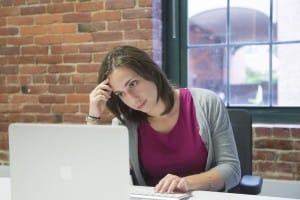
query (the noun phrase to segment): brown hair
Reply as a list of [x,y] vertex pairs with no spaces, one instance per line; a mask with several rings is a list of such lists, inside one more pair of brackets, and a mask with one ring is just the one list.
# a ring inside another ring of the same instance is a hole
[[[98,83],[100,83],[106,79],[111,74],[113,70],[119,67],[126,67],[132,70],[140,76],[146,80],[153,82],[156,86],[158,92],[157,101],[161,98],[164,103],[166,107],[162,115],[170,112],[174,104],[174,87],[167,78],[166,76],[159,67],[150,57],[147,53],[135,47],[131,46],[121,46],[113,49],[108,53],[103,61],[100,69],[98,75]],[[146,113],[136,110],[132,109],[122,102],[117,96],[112,93],[110,98],[107,103],[108,109],[121,121],[125,123],[124,119],[136,122],[146,121],[148,117]]]

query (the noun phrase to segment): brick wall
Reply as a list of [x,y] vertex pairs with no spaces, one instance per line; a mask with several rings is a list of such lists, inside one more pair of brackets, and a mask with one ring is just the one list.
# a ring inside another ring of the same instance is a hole
[[[98,69],[104,56],[111,47],[123,44],[136,46],[145,50],[154,57],[157,62],[161,63],[161,42],[160,0],[34,0],[1,0],[0,5],[0,164],[8,164],[8,137],[7,132],[9,123],[17,122],[83,123],[88,109],[88,94],[96,86]],[[103,123],[108,123],[113,116],[107,111],[103,118]]]
[[[150,53],[157,62],[161,64],[161,8],[161,0],[30,0],[1,0],[0,5],[0,164],[9,164],[8,151],[8,142],[7,129],[10,122],[18,122],[84,123],[85,116],[88,111],[88,93],[96,86],[97,72],[104,55],[113,47],[122,44],[134,45],[143,49]],[[254,160],[253,165],[254,173],[265,177],[283,179],[300,179],[300,127],[276,127],[261,125],[254,128]],[[108,123],[113,116],[107,111],[102,123]]]
[[275,179],[300,180],[300,125],[277,125],[255,124],[253,131],[253,174],[260,175],[266,178]]

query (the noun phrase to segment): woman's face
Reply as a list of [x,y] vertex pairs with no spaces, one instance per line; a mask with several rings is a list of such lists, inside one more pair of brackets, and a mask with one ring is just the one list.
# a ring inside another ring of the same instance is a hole
[[135,110],[138,110],[149,114],[153,111],[157,104],[157,90],[156,86],[153,82],[146,80],[140,76],[132,70],[126,67],[118,67],[112,71],[108,78],[109,78],[109,84],[112,88],[114,94],[118,96],[126,105]]

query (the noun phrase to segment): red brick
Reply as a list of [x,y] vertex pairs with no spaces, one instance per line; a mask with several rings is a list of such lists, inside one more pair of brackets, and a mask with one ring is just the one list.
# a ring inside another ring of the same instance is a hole
[[47,72],[47,67],[43,66],[29,65],[23,65],[25,66],[21,66],[19,71],[20,71],[21,74],[42,74]]
[[0,68],[0,74],[17,74],[18,72],[18,66],[9,66],[5,67],[7,66],[3,66],[1,67]]
[[24,112],[29,113],[49,113],[50,111],[50,105],[38,104],[40,105],[34,104],[30,105],[24,105]]
[[8,120],[11,122],[34,122],[35,118],[34,115],[28,114],[11,114],[8,116]]
[[275,127],[277,128],[273,128],[273,134],[274,138],[282,138],[287,139],[291,137],[290,130],[289,128],[279,128]]
[[26,0],[13,0],[14,2],[14,4],[15,6],[20,5],[25,5],[26,4]]
[[258,137],[270,137],[272,133],[272,129],[271,128],[259,127],[255,127],[254,129],[253,127],[255,137],[257,138]]
[[293,151],[295,152],[291,152],[281,153],[279,160],[280,159],[282,161],[298,162],[300,162],[300,151]]
[[61,23],[62,21],[62,15],[56,14],[51,14],[49,15],[45,15],[36,17],[35,19],[35,23],[39,25],[41,24],[44,25],[50,24]]
[[103,7],[103,2],[81,2],[77,4],[76,5],[76,11],[79,12],[84,12],[95,11],[102,10],[104,6]]
[[264,148],[273,149],[277,149],[288,150],[293,149],[293,142],[289,140],[285,140],[273,139],[275,140],[267,139],[262,139],[254,141],[254,147],[259,149]]
[[62,85],[50,85],[49,88],[49,92],[51,93],[64,94],[73,93],[74,91],[74,86]]
[[86,123],[85,120],[85,116],[87,115],[71,115],[65,114],[64,117],[64,121],[68,123],[80,123],[84,124]]
[[74,10],[74,5],[71,3],[60,4],[62,3],[58,4],[51,4],[47,6],[47,12],[50,13],[62,13],[73,12]]
[[0,103],[8,103],[8,95],[4,94],[0,94]]
[[21,27],[21,35],[43,35],[47,34],[48,30],[47,26],[43,26],[39,25],[40,26],[27,26]]
[[[4,123],[0,123],[0,132],[7,132],[8,130],[9,123],[7,122],[2,122]],[[0,109],[1,109],[1,108],[0,107]]]
[[133,31],[129,31],[125,32],[124,37],[125,40],[140,40],[145,39],[145,40],[153,38],[152,37],[152,30],[135,30]]
[[[142,19],[140,20],[139,21],[139,27],[142,29],[152,29],[153,23],[153,19]],[[159,25],[155,25],[154,27],[159,27],[159,31],[160,29],[161,31],[162,27],[160,23],[160,20],[159,23],[158,21]]]
[[121,12],[119,11],[102,11],[97,13],[92,16],[92,19],[93,23],[95,21],[112,21],[121,20],[122,16],[121,17]]
[[51,54],[63,54],[78,53],[78,46],[76,45],[64,45],[66,46],[58,45],[53,45],[55,46],[51,46]]
[[40,114],[36,115],[36,120],[37,122],[50,123],[61,123],[62,121],[62,117],[59,117],[62,115],[56,115],[52,114],[48,115],[43,114]]
[[108,25],[108,30],[110,31],[127,30],[136,30],[138,28],[138,24],[136,20],[127,20],[125,21],[119,21],[109,22]]
[[0,85],[0,94],[11,93],[15,93],[20,91],[20,88],[17,86],[10,86]]
[[41,64],[57,64],[62,63],[62,57],[58,55],[49,55],[47,56],[37,56],[36,59],[36,63]]
[[136,19],[147,18],[151,18],[152,16],[152,10],[147,8],[148,9],[131,9],[125,10],[124,9],[122,18],[125,19]]
[[6,75],[6,84],[18,84],[19,83],[18,79],[18,75],[16,74],[12,75]]
[[97,81],[97,76],[94,75],[96,74],[73,74],[72,77],[72,83],[75,84],[79,84],[92,83],[96,83]]
[[21,7],[20,9],[21,15],[33,15],[46,13],[44,12],[46,11],[45,6],[30,6],[26,7]]
[[48,70],[49,73],[70,73],[75,71],[75,67],[71,65],[53,65],[49,67]]
[[100,42],[115,41],[122,40],[122,33],[120,32],[105,32],[101,33],[93,33],[92,35],[94,43],[95,42]]
[[31,37],[19,37],[7,38],[7,44],[10,45],[24,45],[33,44],[33,37],[29,36]]
[[63,39],[63,36],[61,35],[50,35],[48,36],[40,36],[36,37],[35,42],[35,43],[40,44],[55,44],[62,43]]
[[82,33],[80,34],[67,34],[63,35],[63,42],[66,43],[78,43],[91,42],[92,40],[92,38],[90,34]]
[[33,25],[34,22],[33,17],[16,16],[15,16],[11,17],[8,17],[7,20],[7,24],[10,25]]
[[294,127],[296,128],[291,128],[291,134],[293,138],[298,139],[300,138],[300,127]]
[[91,85],[87,84],[81,85],[76,85],[75,88],[76,93],[83,93],[88,94],[95,88],[97,84],[96,83]]
[[30,64],[35,63],[35,57],[33,56],[19,56],[17,57],[8,57],[7,59],[7,63],[10,64]]
[[57,83],[62,84],[60,85],[65,84],[70,84],[71,83],[71,79],[70,75],[59,75],[58,80],[57,78]]
[[47,74],[45,77],[45,82],[48,84],[57,84],[58,83],[56,74]]
[[19,75],[19,83],[22,85],[26,85],[30,83],[31,83],[32,80],[32,76],[28,75]]
[[100,64],[78,64],[77,67],[77,72],[82,73],[92,73],[90,72],[97,74],[100,67]]
[[24,55],[31,55],[29,54],[37,55],[41,55],[48,54],[48,46],[25,46],[21,48],[21,54]]
[[38,103],[38,96],[36,95],[19,94],[18,94],[14,94],[16,95],[13,95],[10,102],[13,103]]
[[38,85],[37,84],[33,85],[27,86],[27,91],[26,89],[25,93],[32,94],[39,94],[47,92],[48,88],[48,86],[46,85]]
[[91,61],[91,55],[89,54],[75,54],[73,55],[65,55],[63,59],[64,61],[64,63],[87,63]]
[[89,22],[91,21],[91,17],[90,14],[86,13],[73,13],[69,14],[65,14],[63,17],[63,22],[70,23],[76,23],[85,22]]
[[39,98],[39,103],[47,103],[45,104],[49,103],[51,104],[55,103],[56,104],[61,103],[65,103],[65,96],[51,95],[40,95]]
[[82,44],[84,45],[80,45],[79,48],[80,53],[89,53],[96,52],[100,52],[104,50],[102,46],[103,45],[95,44]]
[[10,116],[13,113],[17,113],[22,112],[23,106],[19,104],[7,104],[4,106],[0,106],[0,113],[9,113]]
[[135,6],[135,1],[133,0],[125,0],[119,1],[111,0],[107,0],[105,3],[105,7],[106,9],[110,9],[117,10],[117,9],[134,8]]
[[16,55],[20,54],[20,50],[19,47],[0,47],[0,55]]
[[276,158],[276,151],[272,150],[262,150],[256,149],[258,150],[254,150],[253,155],[253,159],[256,160],[276,160],[277,156]]
[[89,98],[88,94],[70,94],[66,96],[66,101],[67,105],[69,103],[87,103],[89,102]]
[[59,104],[54,104],[52,107],[52,112],[55,113],[74,113],[78,112],[78,105],[74,105],[68,104],[69,105],[63,104],[65,105]]
[[77,28],[78,27],[74,24],[63,24],[59,25],[56,25],[48,26],[48,34],[58,34],[71,33],[75,33]]
[[[160,2],[159,1],[155,1],[143,0],[139,0],[139,6],[142,7],[152,7],[153,2],[154,3],[159,4],[155,6],[160,7]],[[154,8],[154,5],[153,6]]]
[[0,7],[0,17],[15,16],[16,16],[20,14],[19,9],[18,7]]

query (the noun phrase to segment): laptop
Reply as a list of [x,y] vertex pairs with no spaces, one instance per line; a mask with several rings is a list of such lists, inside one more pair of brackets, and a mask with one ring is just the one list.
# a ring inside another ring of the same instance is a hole
[[11,186],[11,194],[12,200],[76,200],[125,199],[129,199],[130,180],[129,169],[129,155],[128,130],[124,126],[69,124],[49,124],[27,123],[14,123],[9,126],[9,142],[10,164]]

